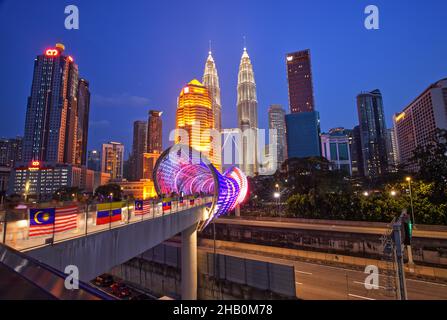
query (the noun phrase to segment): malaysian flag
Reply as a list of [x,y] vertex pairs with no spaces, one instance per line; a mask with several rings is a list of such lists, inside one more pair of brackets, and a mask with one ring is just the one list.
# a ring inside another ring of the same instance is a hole
[[135,200],[135,215],[145,215],[150,213],[151,205],[150,201],[148,200]]
[[77,227],[77,218],[79,210],[77,206],[69,206],[65,207],[57,208],[33,209],[30,209],[30,222],[29,235],[30,237],[39,236],[62,232],[78,228]]

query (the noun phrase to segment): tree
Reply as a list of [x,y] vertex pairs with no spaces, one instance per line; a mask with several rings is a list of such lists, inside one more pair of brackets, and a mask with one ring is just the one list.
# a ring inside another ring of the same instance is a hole
[[122,192],[121,187],[117,184],[111,183],[106,185],[100,186],[95,190],[95,197],[96,197],[101,201],[103,201],[107,199],[110,199],[111,194],[112,195],[112,199],[110,200],[117,201],[121,201],[122,199]]
[[320,157],[312,157],[308,158],[290,158],[283,163],[283,173],[279,173],[282,181],[287,179],[289,188],[293,189],[293,193],[310,194],[310,193],[314,194],[317,199],[319,194],[320,195],[330,192],[338,192],[351,190],[349,180],[344,172],[337,170],[330,170],[331,164],[326,158]]
[[16,193],[6,196],[4,206],[7,209],[14,209],[14,208],[21,203],[22,199],[21,195]]
[[447,130],[437,129],[431,142],[425,145],[417,147],[411,160],[413,164],[415,164],[419,167],[418,178],[420,179],[434,184],[434,192],[432,200],[438,203],[444,203],[447,195]]
[[53,194],[53,199],[59,201],[71,201],[77,199],[79,200],[82,196],[82,192],[80,188],[76,187],[63,187],[59,189]]
[[295,194],[290,197],[287,201],[287,210],[288,216],[294,217],[309,218],[319,218],[319,215],[309,195],[305,194]]

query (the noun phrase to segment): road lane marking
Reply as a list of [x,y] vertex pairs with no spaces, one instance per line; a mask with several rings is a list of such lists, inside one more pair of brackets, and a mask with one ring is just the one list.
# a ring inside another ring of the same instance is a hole
[[363,282],[357,281],[353,281],[353,283],[362,285],[366,287],[366,285],[368,285],[375,289],[376,288],[386,289],[387,288],[379,285],[377,287],[376,285]]
[[408,281],[418,282],[427,284],[431,285],[435,285],[445,287],[447,287],[447,285],[445,284],[438,283],[426,281],[421,280],[409,279],[405,279]]
[[368,300],[376,300],[376,299],[365,297],[353,294],[347,294],[352,297],[357,298]]
[[[309,266],[315,268],[327,269],[331,269],[335,270],[342,271],[346,274],[347,273],[358,274],[363,274],[363,272],[358,270],[348,268],[336,267],[327,265],[323,265],[309,262],[301,261],[294,261],[289,259],[274,257],[267,255],[257,253],[259,254],[250,254],[257,258],[261,261],[263,257],[268,257],[273,259],[271,260],[285,261],[285,264],[290,265],[297,267],[301,264]],[[438,283],[419,280],[411,279],[406,278],[407,281],[419,282],[424,284],[445,287],[447,287],[447,285]],[[226,248],[221,249],[217,250],[224,253],[227,252],[232,253],[236,252],[242,254],[242,252],[233,250]],[[309,275],[313,275],[312,273],[296,270],[294,272]],[[206,245],[201,247],[203,250],[210,251],[211,249]],[[380,273],[380,277],[389,278],[387,277],[393,278],[393,276],[390,276]],[[386,290],[388,288],[380,287]],[[237,254],[234,256],[238,256]]]
[[301,271],[297,270],[294,271],[297,273],[299,273],[308,275],[312,275],[312,273],[308,272]]

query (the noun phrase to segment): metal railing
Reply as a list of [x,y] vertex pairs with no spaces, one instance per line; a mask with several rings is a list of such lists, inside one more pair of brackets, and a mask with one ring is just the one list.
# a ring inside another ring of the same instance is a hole
[[[167,199],[146,200],[145,204],[150,207],[143,212],[135,210],[135,200],[122,201],[121,206],[121,216],[119,220],[113,222],[110,218],[108,223],[97,224],[98,210],[97,205],[104,207],[108,203],[77,203],[78,211],[76,214],[76,227],[65,231],[58,231],[54,228],[46,234],[34,236],[30,234],[30,209],[15,210],[11,212],[6,211],[0,212],[0,242],[19,251],[24,251],[39,247],[45,246],[64,241],[100,232],[105,232],[115,228],[124,227],[129,224],[137,223],[151,219],[155,219],[194,207],[209,205],[214,199],[210,196],[195,198],[193,203],[187,198],[184,199],[182,204],[179,198],[171,198],[169,209],[163,209],[163,203]],[[116,208],[116,202],[110,202],[110,209],[102,209],[102,211],[109,211],[109,216],[112,217],[112,210]],[[56,206],[55,208],[61,208],[67,206]],[[57,222],[52,224],[57,225]]]

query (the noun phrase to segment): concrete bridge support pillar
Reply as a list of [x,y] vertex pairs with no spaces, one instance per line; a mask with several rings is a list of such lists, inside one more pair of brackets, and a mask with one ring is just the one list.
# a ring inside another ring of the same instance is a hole
[[235,209],[235,215],[236,217],[240,217],[240,205],[238,204]]
[[197,232],[197,224],[195,224],[182,232],[181,237],[182,241],[181,254],[181,295],[183,300],[197,300]]

